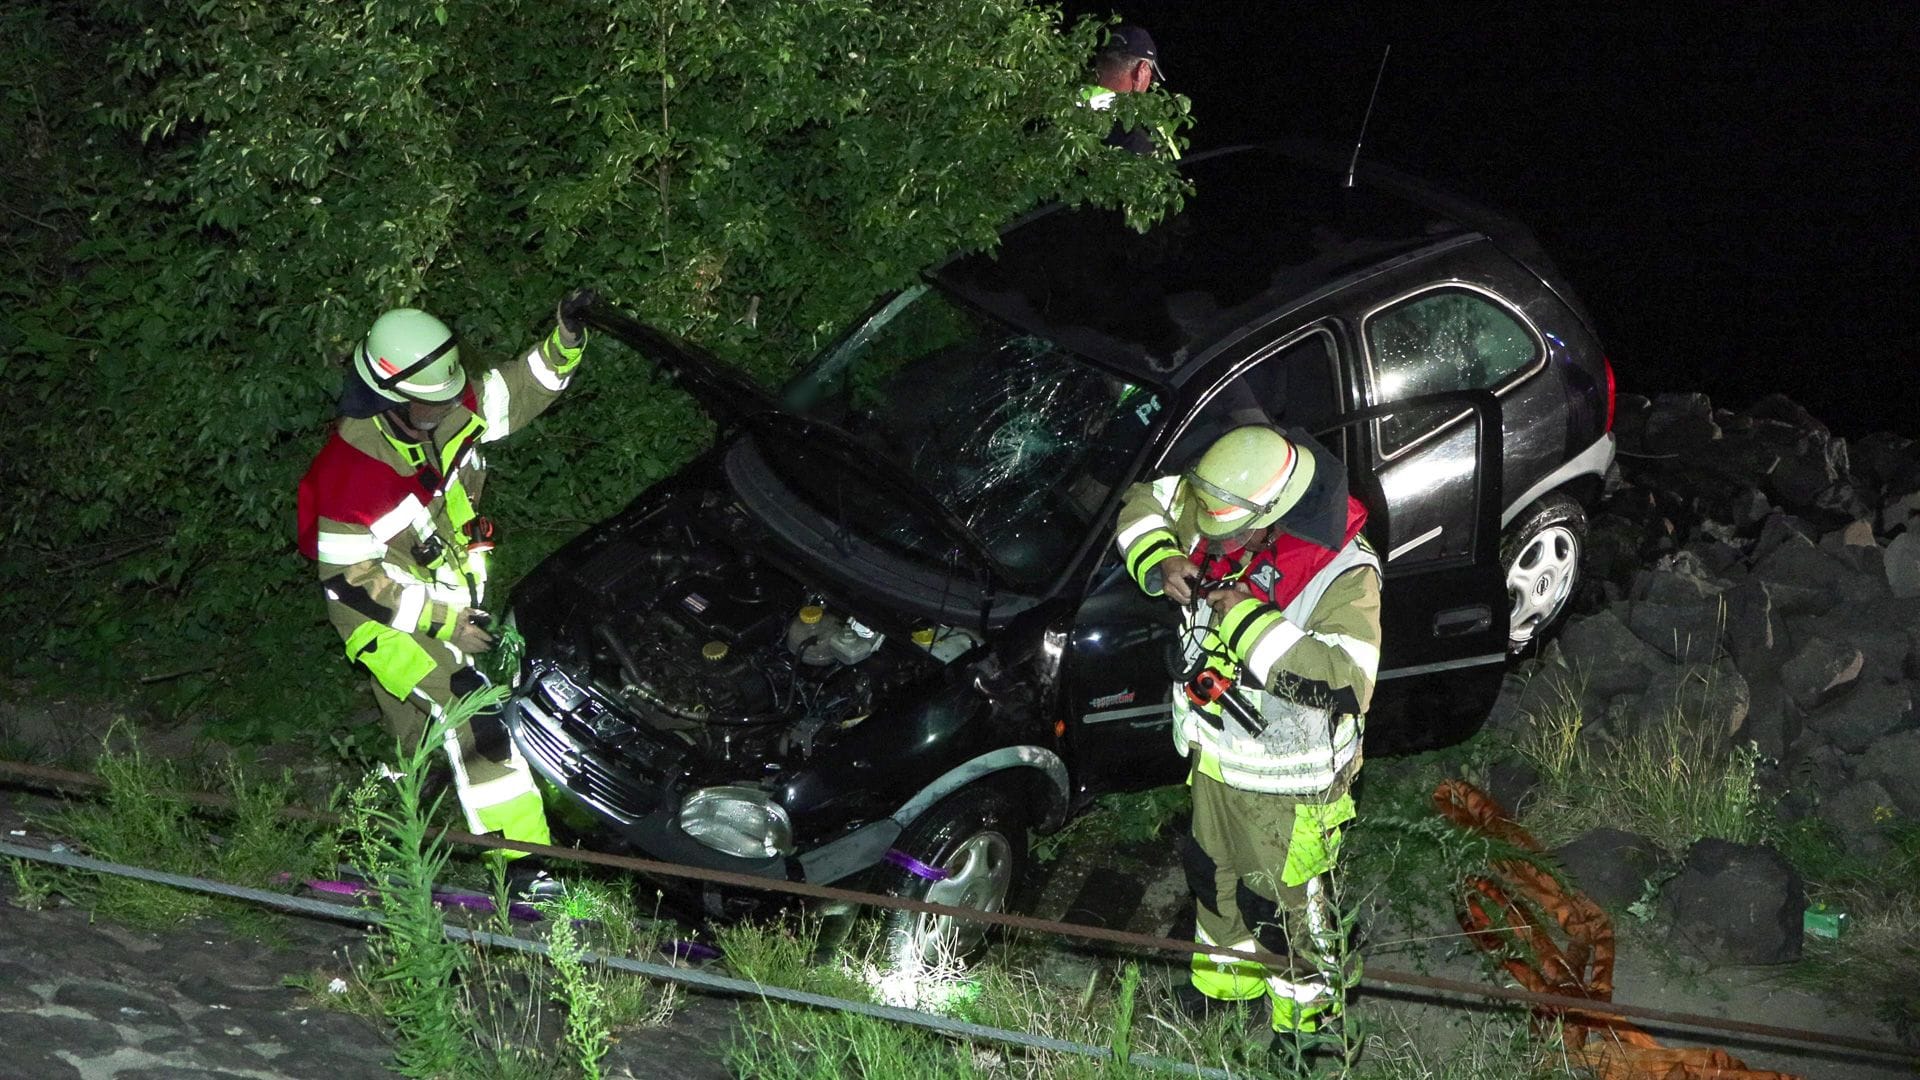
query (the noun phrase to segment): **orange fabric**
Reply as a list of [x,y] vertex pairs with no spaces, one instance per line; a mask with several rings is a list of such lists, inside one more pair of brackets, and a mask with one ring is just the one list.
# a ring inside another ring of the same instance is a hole
[[[1458,919],[1474,944],[1499,957],[1507,973],[1529,991],[1610,1002],[1616,945],[1609,917],[1588,896],[1566,888],[1551,874],[1523,860],[1497,860],[1490,867],[1491,874],[1465,880]],[[1597,1080],[1798,1080],[1788,1074],[1750,1069],[1721,1049],[1664,1047],[1642,1030],[1619,1018],[1542,1007],[1535,1012],[1537,1021],[1559,1020],[1569,1061],[1592,1071]],[[1436,812],[1461,827],[1536,854],[1542,845],[1490,797],[1466,781],[1445,780],[1434,790],[1433,801]]]

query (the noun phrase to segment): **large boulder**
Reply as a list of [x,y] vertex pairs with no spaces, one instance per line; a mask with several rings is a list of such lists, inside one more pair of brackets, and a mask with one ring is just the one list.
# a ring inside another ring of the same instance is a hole
[[1889,588],[1894,596],[1904,598],[1920,596],[1920,531],[1909,528],[1893,539],[1883,553],[1884,575]]
[[1713,408],[1707,395],[1698,393],[1666,393],[1654,396],[1642,430],[1642,436],[1645,452],[1651,455],[1684,454],[1697,451],[1720,437],[1721,430],[1713,418]]
[[1779,853],[1768,847],[1709,838],[1698,841],[1688,852],[1683,869],[1662,890],[1661,905],[1671,921],[1673,934],[1689,951],[1712,962],[1748,965],[1773,965],[1793,962],[1800,957],[1806,896],[1802,879]]
[[1797,705],[1810,710],[1838,697],[1859,677],[1864,667],[1865,659],[1860,649],[1846,643],[1819,636],[1809,638],[1783,665],[1780,672],[1781,682]]
[[1559,635],[1557,643],[1568,667],[1576,672],[1583,695],[1603,703],[1615,695],[1642,692],[1655,672],[1671,667],[1668,660],[1621,621],[1614,606],[1593,615],[1569,622]]
[[1823,616],[1796,616],[1786,620],[1790,639],[1805,644],[1820,639],[1858,650],[1862,654],[1864,662],[1858,678],[1860,682],[1902,680],[1914,643],[1908,627],[1914,616],[1899,609],[1905,602],[1887,598],[1881,602],[1838,609]]
[[1843,751],[1852,754],[1862,753],[1882,737],[1906,726],[1911,716],[1913,705],[1911,694],[1904,683],[1869,682],[1856,687],[1852,692],[1809,713],[1805,721],[1807,728],[1817,732]]
[[1776,587],[1749,579],[1736,584],[1720,595],[1724,605],[1725,639],[1728,650],[1743,672],[1776,671],[1785,657],[1787,648],[1786,623],[1771,594]]
[[1813,526],[1784,512],[1775,512],[1766,516],[1761,523],[1761,527],[1750,554],[1753,562],[1757,564],[1783,545],[1798,542],[1812,545],[1816,536]]
[[1741,736],[1753,742],[1764,757],[1774,760],[1784,760],[1788,747],[1800,736],[1803,721],[1801,711],[1791,700],[1776,676],[1746,669],[1749,703],[1747,721]]
[[1552,851],[1564,868],[1572,883],[1594,900],[1611,909],[1621,910],[1640,899],[1649,880],[1660,875],[1660,854],[1653,842],[1644,836],[1611,828],[1597,828]]
[[1920,766],[1920,730],[1907,730],[1888,735],[1874,742],[1857,760],[1856,771],[1860,778],[1873,780],[1881,784],[1905,816],[1920,818]]
[[1881,857],[1892,847],[1882,826],[1897,815],[1897,804],[1886,788],[1879,781],[1864,779],[1844,786],[1820,804],[1816,815],[1830,827],[1844,849],[1853,854],[1868,858]]
[[1817,605],[1816,611],[1824,611],[1841,602],[1862,602],[1888,593],[1886,581],[1860,574],[1836,557],[1803,540],[1794,539],[1784,543],[1754,564],[1752,575],[1759,580],[1791,587]]
[[1666,604],[1650,602],[1634,602],[1627,611],[1626,625],[1639,638],[1663,653],[1674,662],[1685,664],[1711,662],[1717,653],[1722,619],[1720,603],[1712,598],[1687,604]]
[[1747,681],[1730,663],[1715,664],[1693,664],[1663,672],[1652,680],[1639,700],[1636,718],[1640,731],[1655,729],[1676,714],[1689,728],[1719,736],[1738,736],[1749,716],[1750,702]]

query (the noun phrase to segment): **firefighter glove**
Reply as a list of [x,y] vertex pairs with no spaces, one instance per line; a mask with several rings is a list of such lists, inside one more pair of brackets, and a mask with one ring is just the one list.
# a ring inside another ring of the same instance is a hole
[[558,303],[556,313],[561,345],[569,349],[579,348],[585,341],[585,327],[579,316],[598,303],[599,298],[596,289],[584,286],[572,290]]

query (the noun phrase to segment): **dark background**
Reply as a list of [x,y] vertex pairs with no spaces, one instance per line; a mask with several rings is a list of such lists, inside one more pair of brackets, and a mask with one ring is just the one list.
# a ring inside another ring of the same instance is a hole
[[1913,131],[1920,122],[1920,3],[1816,5],[1662,3],[1615,12],[1593,4],[1149,2],[1066,3],[1069,16],[1118,14],[1154,33],[1170,88],[1193,98],[1195,151],[1281,134],[1352,147],[1384,47],[1393,46],[1362,152],[1518,217],[1533,228],[1593,311],[1624,392],[1704,391],[1720,406],[1740,408],[1775,390],[1788,394],[1845,436],[1885,429],[1920,437],[1920,295]]

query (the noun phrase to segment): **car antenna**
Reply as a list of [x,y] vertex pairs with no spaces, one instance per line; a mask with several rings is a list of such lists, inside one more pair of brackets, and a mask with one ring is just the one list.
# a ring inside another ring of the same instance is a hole
[[1350,161],[1349,170],[1343,186],[1349,189],[1354,187],[1357,165],[1366,132],[1391,50],[1391,43],[1385,48],[1359,132]]

